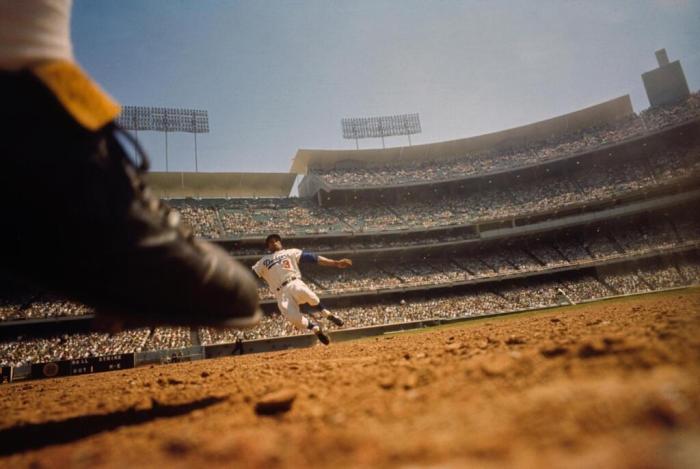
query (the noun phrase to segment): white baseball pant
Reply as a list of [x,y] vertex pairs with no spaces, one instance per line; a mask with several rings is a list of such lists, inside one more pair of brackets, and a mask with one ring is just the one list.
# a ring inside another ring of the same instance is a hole
[[297,329],[304,330],[308,330],[309,320],[300,311],[299,305],[307,303],[314,307],[320,303],[319,298],[302,280],[298,279],[292,281],[283,287],[277,294],[277,303],[280,311]]

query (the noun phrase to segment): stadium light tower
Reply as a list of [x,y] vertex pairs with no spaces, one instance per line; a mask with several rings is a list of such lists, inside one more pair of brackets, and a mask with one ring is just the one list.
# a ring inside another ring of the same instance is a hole
[[195,171],[198,173],[197,133],[209,133],[208,114],[206,110],[201,110],[157,107],[123,106],[121,114],[117,119],[117,123],[127,130],[133,130],[138,141],[138,131],[157,131],[164,132],[165,138],[165,151],[166,173],[169,169],[168,158],[168,132],[179,132],[192,133],[194,137],[194,149]]
[[411,135],[421,133],[421,128],[419,115],[416,113],[412,114],[359,118],[343,118],[341,122],[343,138],[348,139],[354,139],[356,143],[356,149],[359,149],[359,138],[374,138],[381,137],[382,141],[382,148],[385,148],[385,142],[384,138],[388,136],[407,135],[409,146],[411,146]]

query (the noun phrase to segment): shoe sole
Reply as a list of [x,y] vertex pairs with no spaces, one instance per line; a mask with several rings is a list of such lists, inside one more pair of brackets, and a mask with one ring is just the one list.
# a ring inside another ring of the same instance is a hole
[[328,320],[337,326],[342,327],[344,324],[344,322],[339,318],[335,316],[331,316],[327,318]]
[[325,333],[321,332],[317,333],[316,334],[318,340],[326,346],[330,344],[330,339]]

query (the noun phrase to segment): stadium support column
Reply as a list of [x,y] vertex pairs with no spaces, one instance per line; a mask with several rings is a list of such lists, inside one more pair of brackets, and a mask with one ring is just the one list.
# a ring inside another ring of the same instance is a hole
[[169,114],[167,108],[163,108],[163,128],[165,135],[165,152],[166,172],[170,171],[169,170],[168,153],[168,132],[170,128]]
[[198,165],[197,142],[197,130],[196,111],[192,110],[192,132],[194,136],[194,146],[195,168],[195,172],[198,172]]
[[134,161],[138,161],[138,128],[136,120],[136,115],[134,114],[131,119],[132,127],[134,130],[134,137],[135,137],[133,145],[134,155]]
[[137,161],[137,156],[138,149],[137,151],[138,145],[138,130],[134,130],[134,138],[135,136],[134,143],[134,160]]
[[383,126],[381,120],[378,121],[379,132],[381,136],[382,144],[382,148],[385,149],[385,135]]
[[165,135],[165,154],[166,172],[170,171],[169,170],[168,159],[168,132],[166,129],[164,133]]
[[197,145],[197,132],[193,132],[194,138],[194,146],[195,166],[195,172],[198,172],[198,164]]

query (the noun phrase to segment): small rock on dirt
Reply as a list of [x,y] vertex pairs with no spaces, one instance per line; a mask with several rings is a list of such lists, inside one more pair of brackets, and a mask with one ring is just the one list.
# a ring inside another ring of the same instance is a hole
[[404,389],[408,390],[414,388],[418,385],[419,381],[418,376],[415,374],[409,374],[404,380],[403,385]]
[[526,343],[526,340],[522,336],[512,335],[508,337],[508,339],[504,342],[508,345],[521,345]]
[[446,352],[454,352],[462,348],[463,344],[460,342],[454,342],[448,344],[444,347]]
[[395,383],[395,378],[393,377],[384,377],[379,380],[379,386],[384,389],[390,389],[394,387]]
[[540,347],[540,354],[547,358],[553,358],[559,356],[564,355],[569,351],[566,347],[556,344],[550,344]]
[[599,356],[604,355],[608,352],[608,346],[601,340],[594,340],[583,343],[578,350],[578,356],[583,359],[586,359]]
[[511,366],[513,361],[512,358],[505,354],[500,354],[489,358],[481,362],[480,366],[483,373],[488,376],[501,376],[505,375]]
[[259,415],[272,415],[286,412],[290,410],[297,395],[295,391],[285,389],[267,394],[260,399],[258,401],[255,406],[255,412]]

